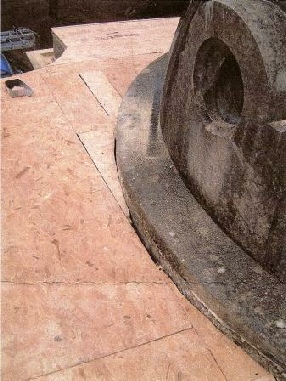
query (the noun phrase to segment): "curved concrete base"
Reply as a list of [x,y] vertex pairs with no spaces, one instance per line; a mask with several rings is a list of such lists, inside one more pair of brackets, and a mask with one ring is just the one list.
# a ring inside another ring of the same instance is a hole
[[130,87],[123,101],[119,114],[117,134],[117,160],[123,191],[135,225],[143,241],[154,257],[173,280],[184,295],[220,329],[246,350],[252,357],[269,370],[280,380],[286,379],[285,353],[286,349],[286,324],[285,285],[278,282],[276,278],[269,274],[228,237],[211,219],[187,189],[177,172],[170,158],[163,142],[158,120],[160,98],[168,57],[163,56],[145,69],[136,79]]

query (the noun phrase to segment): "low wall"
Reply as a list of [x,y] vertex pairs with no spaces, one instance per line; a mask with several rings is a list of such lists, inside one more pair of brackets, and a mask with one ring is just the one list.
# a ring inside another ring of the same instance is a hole
[[52,46],[51,27],[75,24],[95,22],[101,22],[125,20],[140,18],[180,16],[190,2],[185,0],[161,0],[157,1],[151,0],[144,0],[140,1],[136,0],[87,0],[83,2],[82,0],[27,0],[24,2],[21,0],[2,0],[1,21],[1,29],[6,30],[10,29],[14,26],[18,27],[23,26],[31,29],[39,34],[37,41],[37,48],[44,48]]

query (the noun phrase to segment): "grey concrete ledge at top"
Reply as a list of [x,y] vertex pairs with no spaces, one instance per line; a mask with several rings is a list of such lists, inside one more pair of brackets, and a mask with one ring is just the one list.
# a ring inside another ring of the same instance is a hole
[[148,66],[133,82],[123,100],[119,113],[116,138],[116,154],[120,180],[123,187],[123,191],[135,225],[147,248],[175,283],[184,295],[220,329],[242,347],[256,360],[275,375],[278,380],[286,380],[286,323],[285,286],[261,267],[224,233],[205,212],[185,186],[174,166],[164,145],[158,120],[160,96],[168,58],[164,56]]

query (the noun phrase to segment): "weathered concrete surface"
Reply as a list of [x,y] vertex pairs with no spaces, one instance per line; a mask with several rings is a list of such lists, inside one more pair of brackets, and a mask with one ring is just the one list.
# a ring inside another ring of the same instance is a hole
[[185,186],[179,174],[176,170],[164,144],[158,120],[161,87],[163,83],[167,61],[165,57],[149,65],[136,79],[125,96],[120,110],[117,131],[117,161],[125,196],[133,221],[146,245],[156,259],[160,263],[177,285],[184,295],[223,331],[250,353],[253,357],[270,370],[281,380],[285,380],[286,339],[285,324],[286,309],[285,296],[285,286],[267,272],[228,237],[208,215]]
[[267,1],[216,0],[207,2],[200,1],[191,3],[185,18],[181,20],[172,49],[165,85],[160,118],[164,138],[174,163],[190,189],[203,206],[227,233],[260,263],[279,277],[281,281],[286,281],[286,212],[285,208],[286,176],[286,15],[279,6]]

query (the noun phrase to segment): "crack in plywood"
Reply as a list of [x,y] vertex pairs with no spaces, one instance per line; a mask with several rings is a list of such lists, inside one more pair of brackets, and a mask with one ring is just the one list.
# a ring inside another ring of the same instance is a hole
[[90,91],[94,96],[100,105],[104,110],[108,116],[115,118],[117,117],[118,110],[120,106],[122,98],[103,72],[99,70],[95,70],[91,71],[84,72],[79,74],[79,76],[83,81]]
[[193,327],[194,330],[197,335],[203,343],[206,349],[211,356],[214,361],[216,364],[219,370],[222,374],[225,380],[225,381],[229,381],[224,373],[222,368],[214,355],[214,354],[205,341],[196,329]]
[[[89,140],[84,138],[89,133],[85,133],[81,134],[76,134],[80,142],[100,175],[106,186],[126,217],[129,218],[129,210],[125,202],[120,184],[119,183],[117,169],[116,165],[115,158],[108,153],[109,171],[107,171],[106,166],[106,159],[103,163],[103,158],[99,158],[95,151],[101,148],[97,142],[95,147],[88,141],[92,138],[90,136]],[[114,155],[114,148],[111,150],[113,156]],[[91,135],[94,132],[90,132]]]
[[142,347],[152,343],[157,342],[184,332],[189,332],[187,331],[193,330],[193,326],[188,327],[169,334],[161,336],[152,340],[149,340],[143,343],[119,350],[106,355],[97,357],[89,360],[79,362],[75,364],[65,368],[59,369],[56,370],[42,375],[40,375],[27,379],[27,381],[31,381],[36,380],[42,377],[46,377],[60,372],[75,368],[78,366],[85,364],[89,364],[93,362],[111,357],[118,354],[124,353],[130,350]]

